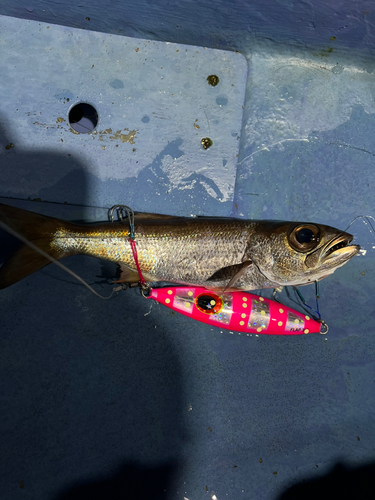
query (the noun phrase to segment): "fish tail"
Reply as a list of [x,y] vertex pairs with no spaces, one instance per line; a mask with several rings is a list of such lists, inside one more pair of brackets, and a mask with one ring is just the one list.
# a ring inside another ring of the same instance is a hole
[[0,268],[0,290],[15,283],[56,260],[68,255],[68,253],[62,253],[52,247],[51,244],[55,233],[58,228],[66,228],[70,226],[70,223],[17,208],[8,205],[0,204],[0,229],[4,229],[14,236],[20,239],[23,243],[13,254],[8,257]]

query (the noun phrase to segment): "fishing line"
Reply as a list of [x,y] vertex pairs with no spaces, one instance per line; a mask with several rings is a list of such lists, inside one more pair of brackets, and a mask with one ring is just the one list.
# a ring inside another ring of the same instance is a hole
[[135,240],[134,217],[134,211],[129,207],[125,205],[114,205],[109,211],[109,218],[112,223],[113,221],[113,214],[116,209],[117,211],[120,222],[124,222],[122,211],[125,211],[127,217],[129,222],[130,230],[130,244],[134,260],[140,280],[140,285],[143,290],[147,290],[149,287],[147,286],[144,278],[139,264],[138,257],[137,249]]
[[[345,233],[353,223],[358,219],[363,219],[362,221],[366,226],[366,221],[370,226],[374,234],[375,234],[375,229],[371,221],[371,220],[375,222],[375,218],[373,216],[367,215],[359,215],[353,219],[345,230]],[[371,230],[370,231],[371,233]]]
[[303,296],[299,290],[294,285],[293,287],[299,298],[305,307],[309,308],[312,311],[317,315],[319,320],[321,320],[321,315],[319,309],[319,302],[318,302],[320,297],[319,292],[319,286],[317,280],[315,283],[315,289],[316,307],[316,311],[314,308],[307,304]]
[[76,279],[87,288],[95,295],[100,298],[105,300],[109,299],[113,296],[114,292],[118,291],[123,287],[118,287],[112,290],[112,294],[106,297],[101,295],[97,292],[85,281],[79,276],[61,263],[53,257],[48,254],[17,232],[3,222],[0,221],[0,227],[29,247],[40,254],[44,257],[52,262]]
[[[315,283],[315,288],[316,294],[315,292],[316,304],[316,310],[312,307],[306,303],[305,299],[301,293],[297,288],[298,287],[293,286],[294,291],[295,291],[303,305],[312,311],[318,316],[319,320],[321,320],[321,315],[319,311],[319,297],[320,299],[319,290],[319,285],[317,280]],[[366,226],[368,224],[370,227],[369,231],[375,234],[375,228],[373,222],[375,223],[375,218],[370,215],[358,215],[352,220],[344,231],[346,232],[353,224],[356,220],[361,219]]]
[[149,311],[143,315],[145,316],[145,317],[149,315],[151,312],[153,305],[155,302],[153,299],[152,301],[149,302],[151,302]]

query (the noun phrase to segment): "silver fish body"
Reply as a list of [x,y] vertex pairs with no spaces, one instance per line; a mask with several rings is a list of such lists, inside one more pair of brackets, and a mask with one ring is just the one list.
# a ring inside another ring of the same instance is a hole
[[[215,289],[222,288],[249,290],[311,283],[332,273],[358,253],[360,246],[349,244],[353,237],[349,234],[325,225],[308,223],[264,221],[204,217],[188,218],[149,214],[138,214],[135,218],[135,238],[140,268],[145,279],[151,282],[163,281]],[[77,225],[69,222],[43,216],[0,204],[0,220],[21,234],[55,259],[74,254],[84,254],[115,262],[121,266],[122,274],[120,282],[138,282],[139,278],[129,239],[128,221],[90,225]],[[49,263],[46,259],[36,257],[34,250],[23,248],[0,267],[0,288],[7,286]]]
[[[328,226],[289,222],[254,221],[225,218],[198,218],[142,219],[135,226],[136,242],[140,267],[147,280],[152,282],[163,281],[189,285],[204,286],[208,288],[224,288],[237,274],[238,278],[233,284],[232,289],[250,290],[290,285],[301,285],[316,281],[329,274],[345,263],[359,251],[359,246],[349,246],[352,236]],[[88,232],[87,228],[66,232],[60,231],[55,234],[52,245],[65,254],[82,253],[117,262],[122,265],[124,281],[133,279],[138,281],[135,264],[129,241],[129,233],[126,223],[110,223],[101,225]],[[291,245],[291,236],[297,228],[316,228],[314,245],[297,249]]]

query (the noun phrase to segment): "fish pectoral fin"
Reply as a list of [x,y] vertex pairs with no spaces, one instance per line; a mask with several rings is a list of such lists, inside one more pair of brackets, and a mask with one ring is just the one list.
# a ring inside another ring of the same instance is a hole
[[243,266],[238,271],[231,279],[224,289],[222,293],[226,291],[231,289],[240,277],[244,275],[248,269],[252,264],[252,262],[250,261],[247,261],[243,262],[241,266]]
[[222,293],[223,293],[232,287],[243,274],[245,274],[248,269],[252,264],[252,261],[248,260],[241,263],[230,266],[225,267],[220,269],[213,274],[207,281],[223,281],[230,280]]
[[113,283],[137,283],[141,280],[137,271],[130,268],[123,264],[120,264],[120,275],[118,280],[113,280]]

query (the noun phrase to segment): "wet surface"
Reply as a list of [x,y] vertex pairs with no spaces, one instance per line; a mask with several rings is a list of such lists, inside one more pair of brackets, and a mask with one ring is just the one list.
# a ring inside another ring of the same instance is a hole
[[[295,337],[244,336],[199,323],[143,298],[137,289],[118,292],[110,301],[99,299],[53,265],[0,292],[0,384],[4,409],[0,420],[3,433],[0,454],[1,490],[7,499],[67,500],[76,498],[102,498],[109,490],[114,498],[213,499],[295,499],[312,493],[321,498],[333,488],[365,498],[373,488],[375,383],[374,233],[359,219],[349,229],[363,251],[344,267],[320,283],[320,311],[330,328],[328,333]],[[333,44],[339,41],[339,18],[330,27],[338,39],[330,41],[331,33],[318,50],[246,45],[250,69],[242,130],[221,131],[240,144],[237,165],[232,154],[208,157],[218,146],[212,129],[221,127],[202,112],[191,117],[191,129],[201,155],[184,170],[189,151],[185,149],[186,135],[179,133],[185,118],[176,121],[175,130],[162,130],[170,115],[156,105],[139,109],[137,125],[128,125],[125,118],[118,127],[103,123],[102,113],[96,136],[72,151],[48,142],[52,136],[67,142],[82,138],[57,127],[68,127],[60,111],[50,121],[31,103],[32,92],[22,97],[26,135],[10,125],[19,115],[8,115],[0,105],[0,165],[2,166],[2,200],[30,210],[71,220],[106,220],[108,205],[122,202],[139,211],[310,221],[344,229],[360,213],[373,215],[374,146],[373,61],[339,53]],[[116,266],[76,255],[63,262],[106,297],[112,292]],[[212,104],[220,117],[232,103],[218,69],[202,68],[204,92],[212,91]],[[111,146],[109,135],[137,130],[133,144],[118,142],[112,148],[113,171],[106,170],[106,179],[100,179],[101,157]],[[76,90],[54,89],[53,97],[67,111],[76,97]],[[108,75],[108,92],[125,92],[129,89],[123,76]],[[302,310],[294,290],[284,290],[277,298],[285,305]],[[0,232],[0,259],[18,243]],[[156,118],[162,139],[149,135],[143,144],[138,140]],[[353,34],[353,44],[361,45],[354,14],[347,31]],[[315,307],[314,286],[301,289],[308,304]],[[183,78],[182,90],[194,96],[195,80]],[[221,81],[215,88],[207,84],[207,75],[218,75]],[[205,151],[199,140],[210,136],[215,144]],[[12,201],[20,188],[30,201]],[[96,144],[97,169],[92,169],[92,149]],[[167,70],[178,79],[178,61]],[[145,48],[135,39],[138,57]],[[0,73],[9,85],[10,72]],[[124,159],[139,155],[130,165]],[[89,11],[91,28],[96,17]]]

